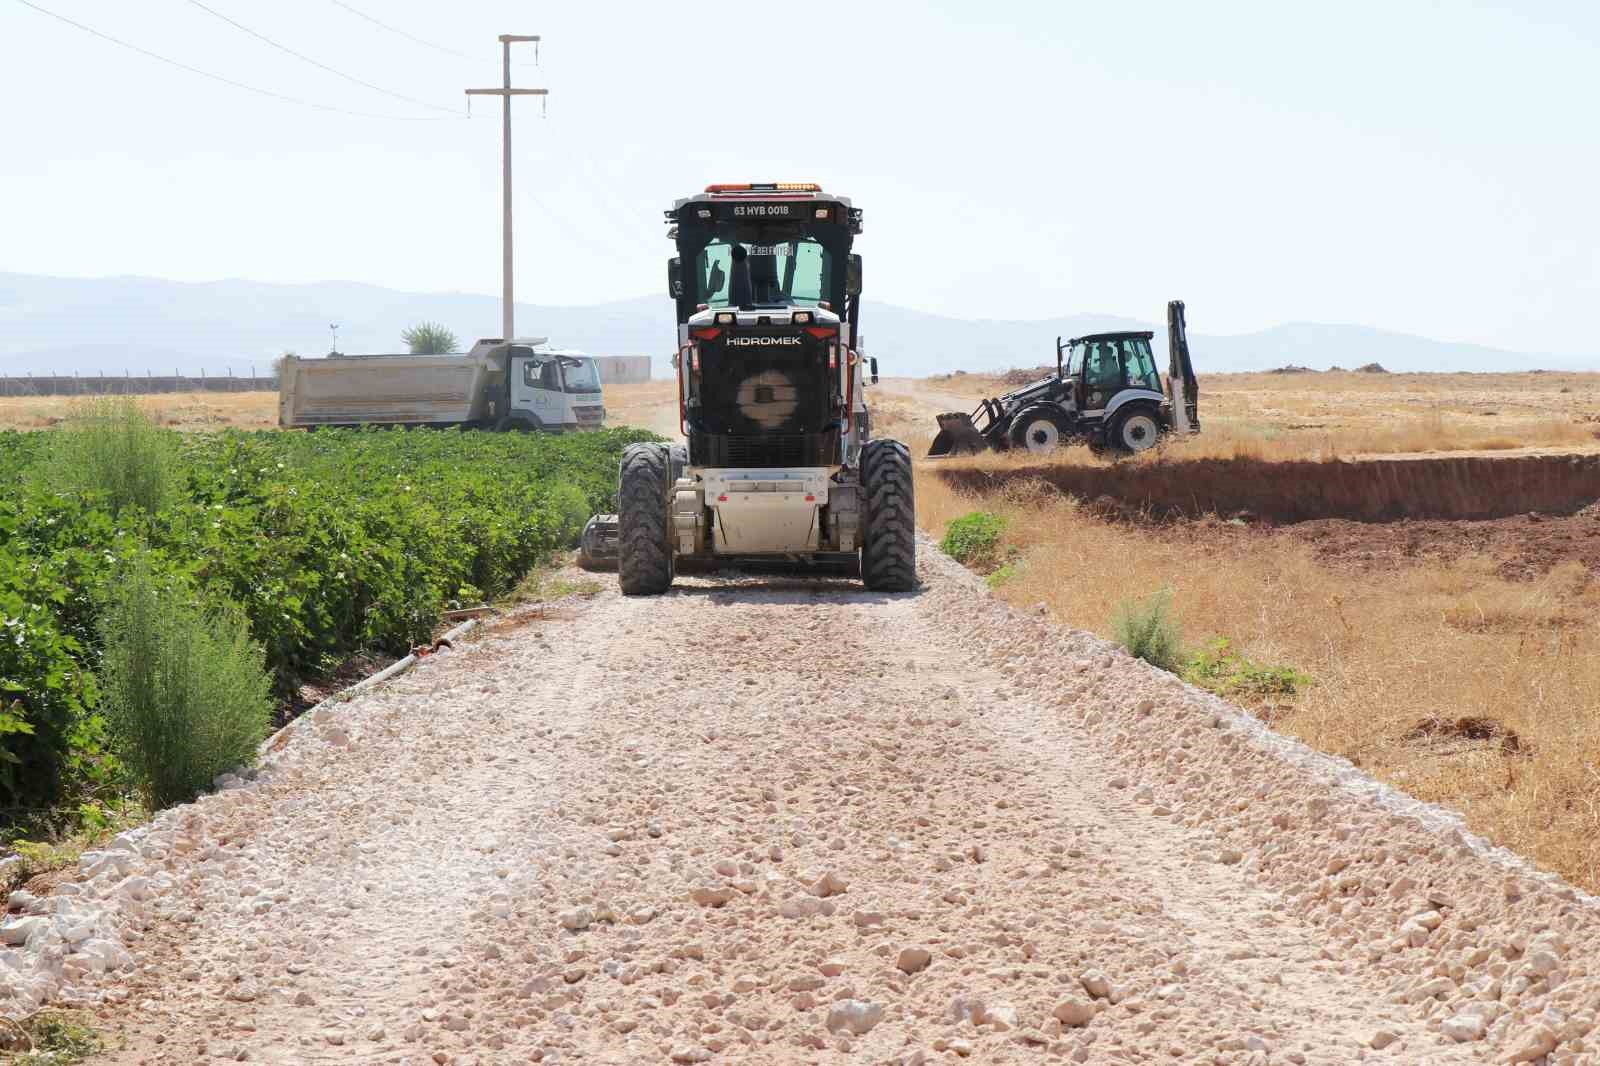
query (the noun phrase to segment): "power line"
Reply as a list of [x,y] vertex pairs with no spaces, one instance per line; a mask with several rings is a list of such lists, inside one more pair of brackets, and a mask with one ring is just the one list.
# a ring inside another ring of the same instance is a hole
[[251,85],[189,65],[123,40],[45,8],[29,0],[17,0],[25,6],[100,39],[190,73],[240,89],[273,99],[323,111],[357,117],[401,121],[447,121],[447,119],[430,116],[399,116],[362,112],[302,99]]
[[[422,46],[477,64],[482,64],[482,59],[414,35],[384,22],[364,12],[341,0],[329,0],[335,5],[386,31],[395,34]],[[525,67],[531,64],[513,62],[513,66]]]
[[454,109],[421,100],[375,85],[314,59],[284,45],[242,24],[198,0],[189,0],[189,3],[251,36],[304,62],[358,85],[411,104],[430,109],[460,115]]

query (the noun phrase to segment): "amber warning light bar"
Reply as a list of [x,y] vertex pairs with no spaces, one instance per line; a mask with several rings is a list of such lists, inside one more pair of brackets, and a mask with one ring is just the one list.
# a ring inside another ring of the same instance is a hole
[[750,192],[757,193],[784,192],[821,192],[820,184],[807,182],[779,182],[777,183],[724,183],[707,185],[705,192],[709,194]]

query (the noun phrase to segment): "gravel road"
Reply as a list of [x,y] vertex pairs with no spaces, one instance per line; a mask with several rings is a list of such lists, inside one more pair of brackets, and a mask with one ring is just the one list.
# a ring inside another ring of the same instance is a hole
[[1262,730],[1224,705],[1083,635],[1020,615],[990,599],[967,573],[923,545],[921,591],[897,596],[868,595],[852,582],[763,577],[685,578],[664,598],[624,600],[614,589],[548,618],[517,617],[370,693],[306,721],[257,782],[169,814],[82,894],[115,899],[120,878],[145,875],[152,899],[127,904],[115,923],[134,960],[120,973],[78,975],[68,994],[112,997],[97,1008],[119,1049],[101,1062],[754,1063],[1088,1062],[1093,1063],[1591,1063],[1600,940],[1595,908],[1568,888],[1487,855],[1443,818]]

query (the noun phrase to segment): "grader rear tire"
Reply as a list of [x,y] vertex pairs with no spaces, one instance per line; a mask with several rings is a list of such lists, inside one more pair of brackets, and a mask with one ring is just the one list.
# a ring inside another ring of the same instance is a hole
[[866,444],[862,453],[861,468],[865,505],[865,527],[861,555],[861,575],[866,588],[876,591],[903,592],[916,587],[914,494],[910,456],[904,444],[891,440],[875,440]]
[[619,534],[618,557],[619,583],[623,595],[656,595],[664,592],[671,586],[674,574],[673,557],[667,534],[667,497],[670,462],[667,445],[642,443],[627,446],[621,458],[618,501]]

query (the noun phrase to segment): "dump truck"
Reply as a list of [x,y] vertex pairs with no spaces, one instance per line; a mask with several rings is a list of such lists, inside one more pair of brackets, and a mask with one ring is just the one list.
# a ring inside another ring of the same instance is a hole
[[851,248],[862,231],[862,210],[813,183],[710,184],[702,193],[676,200],[665,217],[677,254],[668,262],[668,286],[677,320],[676,374],[683,444],[632,444],[620,462],[618,513],[597,517],[584,537],[584,555],[604,554],[614,543],[621,590],[631,596],[666,592],[680,564],[712,565],[735,560],[778,560],[831,572],[842,567],[858,574],[869,590],[906,591],[915,585],[915,527],[910,455],[902,442],[872,437],[864,389],[877,380],[877,363],[860,352],[862,260]]
[[477,341],[465,355],[332,355],[322,358],[284,357],[280,372],[280,425],[286,428],[377,425],[478,428],[505,431],[567,432],[602,428],[606,416],[596,360],[582,352],[551,347],[543,337],[506,341],[491,338]]
[[1188,348],[1184,304],[1173,300],[1168,306],[1169,375],[1163,384],[1150,347],[1154,331],[1118,331],[1056,340],[1056,372],[999,397],[983,399],[974,411],[937,415],[938,430],[927,455],[934,457],[1018,448],[1045,455],[1074,441],[1122,455],[1148,450],[1170,431],[1199,432],[1198,389]]

